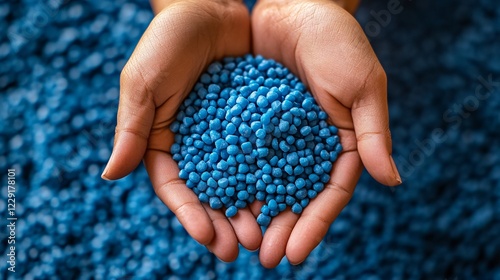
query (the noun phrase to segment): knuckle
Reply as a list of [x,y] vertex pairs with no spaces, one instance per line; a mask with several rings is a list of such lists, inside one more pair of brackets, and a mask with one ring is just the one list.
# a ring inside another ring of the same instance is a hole
[[337,182],[329,182],[325,187],[325,189],[331,190],[339,193],[343,195],[347,198],[349,199],[352,197],[353,193],[353,189],[351,189],[342,184],[341,184]]

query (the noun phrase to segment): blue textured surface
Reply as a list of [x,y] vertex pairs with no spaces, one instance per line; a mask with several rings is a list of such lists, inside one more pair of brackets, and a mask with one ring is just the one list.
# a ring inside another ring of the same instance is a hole
[[[497,1],[402,1],[404,9],[400,14],[393,15],[389,24],[369,37],[388,74],[391,122],[396,164],[404,165],[401,171],[405,184],[393,191],[379,185],[364,174],[350,203],[330,229],[326,238],[302,265],[293,267],[284,260],[275,270],[265,270],[259,265],[257,254],[243,250],[235,263],[223,264],[189,237],[175,218],[155,196],[143,167],[119,182],[105,182],[98,178],[111,151],[118,97],[119,72],[152,17],[147,1],[65,1],[64,5],[48,6],[47,2],[27,1],[0,1],[0,160],[1,184],[0,278],[6,278],[6,169],[17,169],[17,256],[16,277],[27,279],[119,278],[150,279],[154,277],[177,279],[198,275],[198,279],[261,279],[263,275],[288,279],[339,279],[350,278],[391,279],[500,279],[500,113],[500,89],[497,83],[489,93],[479,77],[500,81],[500,7]],[[363,27],[374,19],[370,12],[385,9],[388,1],[366,1],[357,14]],[[446,134],[445,140],[428,146],[429,140],[440,129]],[[39,11],[45,11],[46,17],[34,23]]]

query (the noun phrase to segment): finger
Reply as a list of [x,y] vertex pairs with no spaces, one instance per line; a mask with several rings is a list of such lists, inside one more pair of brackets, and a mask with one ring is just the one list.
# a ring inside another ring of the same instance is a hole
[[150,178],[155,191],[157,195],[177,217],[180,222],[191,236],[201,244],[209,244],[214,239],[214,230],[212,222],[210,218],[195,194],[192,190],[188,189],[183,181],[178,178],[178,168],[176,163],[172,160],[171,156],[163,152],[157,151],[147,151],[144,161]]
[[213,253],[222,261],[227,262],[232,262],[237,258],[238,254],[238,243],[237,238],[233,230],[233,228],[224,214],[219,210],[215,210],[211,209],[207,204],[202,204],[208,214],[213,224],[215,230],[215,234],[213,240],[205,246]]
[[359,152],[363,163],[369,173],[380,183],[390,186],[395,186],[402,182],[397,168],[391,155],[392,151],[392,145],[389,127],[387,96],[387,82],[385,74],[380,66],[377,62],[366,83],[363,90],[355,100],[352,107],[352,114]]
[[229,219],[238,240],[242,246],[251,251],[254,251],[258,249],[261,243],[262,239],[262,233],[260,228],[256,221],[255,217],[249,209],[239,209],[237,215]]
[[[179,33],[169,32],[179,26],[185,26],[182,18],[173,11],[165,9],[165,15],[155,17],[144,33],[123,70],[120,77],[120,99],[117,120],[114,149],[109,161],[102,175],[103,179],[118,179],[130,173],[140,162],[143,157],[147,147],[152,126],[155,120],[157,125],[166,126],[165,122],[171,118],[185,93],[192,87],[196,78],[203,68],[207,59],[206,55],[200,55],[202,47],[192,42],[195,33],[193,28],[176,29]],[[168,101],[169,114],[163,112],[159,114],[155,109]],[[186,53],[190,53],[194,55],[186,57],[179,66],[179,57]]]
[[336,162],[332,171],[332,178],[323,191],[305,208],[293,230],[289,239],[286,249],[286,255],[290,263],[295,264],[301,263],[320,242],[328,230],[331,224],[341,211],[348,203],[354,191],[355,185],[359,178],[362,171],[362,164],[357,151],[350,151],[342,154]]
[[101,176],[103,179],[110,180],[118,179],[125,176],[135,169],[142,159],[147,146],[148,137],[153,121],[155,108],[152,97],[145,90],[139,82],[132,86],[132,78],[122,74],[121,83],[121,88],[117,119],[117,124],[115,132],[115,142],[112,154],[106,167]]
[[285,250],[291,233],[298,219],[298,215],[295,214],[288,209],[272,219],[271,223],[265,232],[261,246],[259,256],[262,265],[267,268],[273,268],[277,266],[285,255]]

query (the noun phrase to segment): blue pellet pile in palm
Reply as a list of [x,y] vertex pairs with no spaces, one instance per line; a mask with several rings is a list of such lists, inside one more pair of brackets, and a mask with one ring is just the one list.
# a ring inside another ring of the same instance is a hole
[[[147,1],[23,1],[0,2],[0,169],[2,180],[0,198],[1,227],[0,234],[0,278],[21,279],[156,279],[260,279],[264,277],[294,279],[500,279],[500,73],[500,7],[497,1],[400,1],[403,10],[389,17],[378,17],[390,1],[366,1],[356,13],[388,75],[391,125],[394,146],[393,154],[405,184],[393,190],[379,185],[364,173],[352,200],[329,230],[325,239],[303,264],[293,267],[284,260],[276,269],[266,270],[260,266],[257,254],[242,250],[236,262],[228,264],[220,262],[209,252],[190,238],[177,220],[155,196],[142,166],[126,179],[115,182],[103,182],[99,176],[111,151],[119,91],[119,73],[152,16]],[[7,171],[10,167],[16,170],[16,274],[8,272],[7,189]]]
[[285,67],[271,59],[266,59],[260,56],[247,55],[243,57],[228,57],[210,64],[180,107],[176,118],[170,127],[175,136],[175,142],[171,148],[172,158],[179,164],[179,178],[186,180],[186,186],[194,191],[201,202],[206,203],[213,209],[225,208],[226,217],[234,217],[239,209],[245,208],[256,200],[264,202],[257,220],[260,225],[268,226],[272,218],[289,208],[298,215],[324,188],[329,181],[332,167],[342,149],[336,127],[327,124],[327,115],[317,104],[302,82]]

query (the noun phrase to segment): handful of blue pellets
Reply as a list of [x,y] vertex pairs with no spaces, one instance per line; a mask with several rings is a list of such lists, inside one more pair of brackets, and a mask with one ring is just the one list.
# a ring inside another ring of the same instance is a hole
[[179,178],[186,180],[187,187],[193,190],[201,202],[209,204],[212,209],[224,209],[227,217],[234,217],[238,211],[256,200],[265,202],[257,219],[259,225],[268,226],[272,218],[290,207],[292,212],[299,214],[324,189],[324,185],[329,181],[332,167],[342,149],[336,127],[327,124],[327,115],[316,103],[314,99],[297,77],[281,64],[261,56],[246,55],[242,57],[224,59],[211,64],[180,107],[176,119],[170,127],[175,134],[175,141],[170,150],[180,169]]

